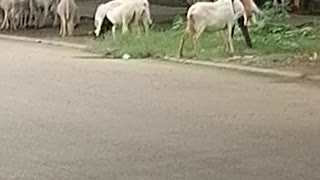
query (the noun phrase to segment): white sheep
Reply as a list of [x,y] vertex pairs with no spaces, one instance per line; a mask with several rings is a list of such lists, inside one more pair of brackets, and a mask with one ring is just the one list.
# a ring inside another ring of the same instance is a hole
[[10,12],[11,12],[12,16],[16,19],[16,25],[20,28],[26,28],[28,24],[28,21],[30,9],[29,4],[30,4],[30,0],[15,0],[14,8],[12,8]]
[[5,30],[9,29],[9,27],[14,30],[16,29],[16,25],[15,21],[16,19],[14,15],[15,10],[15,6],[16,0],[0,0],[0,10],[2,9],[4,13],[4,15],[2,23],[0,29],[5,29]]
[[122,25],[122,31],[123,33],[127,32],[131,25],[138,25],[140,22],[143,26],[145,32],[148,32],[150,23],[152,25],[152,20],[150,15],[149,2],[146,0],[116,0],[100,5],[97,9],[95,16],[95,36],[99,36],[101,29],[102,23],[105,18],[112,23],[113,27],[112,28],[113,36],[115,39],[115,31],[118,26]]
[[243,16],[246,18],[244,7],[240,0],[219,0],[215,2],[199,2],[191,6],[188,11],[187,18],[187,27],[181,39],[178,56],[181,57],[183,56],[183,50],[185,41],[189,34],[192,42],[193,52],[195,56],[197,53],[197,41],[205,29],[209,28],[214,31],[223,31],[223,35],[225,44],[225,51],[228,47],[230,53],[233,54],[234,50],[232,39],[232,30],[236,22],[239,18]]
[[79,14],[78,7],[75,2],[75,0],[61,0],[57,7],[57,14],[59,15],[60,19],[60,31],[59,35],[63,37],[67,35],[70,36],[74,33],[73,32],[75,26],[79,21]]
[[142,22],[147,33],[149,24],[153,22],[152,21],[151,18],[148,18],[149,14],[147,8],[148,10],[148,6],[144,1],[138,0],[134,0],[136,1],[127,2],[122,4],[122,5],[115,8],[107,13],[107,17],[109,21],[113,24],[112,31],[113,37],[115,40],[115,32],[118,26],[122,25],[122,34],[126,33],[132,25],[137,24],[140,22]]
[[120,6],[122,4],[122,0],[113,0],[115,1],[110,1],[110,2],[99,5],[96,11],[94,19],[95,31],[94,31],[96,36],[99,36],[101,31],[101,29],[103,22],[106,17],[108,12],[116,7]]
[[[56,3],[58,2],[55,0],[31,0],[31,5],[29,6],[33,6],[32,10],[30,13],[30,18],[33,19],[34,17],[34,23],[33,23],[35,26],[40,28],[44,26],[45,25],[48,18],[50,7]],[[29,25],[33,24],[30,21],[29,20]]]
[[[150,4],[149,4],[148,0],[134,0],[137,4],[138,5],[143,8],[138,8],[136,13],[137,15],[135,17],[134,25],[137,25],[142,24],[142,26],[145,32],[148,33],[149,29],[149,27],[153,22],[151,18],[150,8]],[[131,1],[129,0],[124,0],[127,1]]]

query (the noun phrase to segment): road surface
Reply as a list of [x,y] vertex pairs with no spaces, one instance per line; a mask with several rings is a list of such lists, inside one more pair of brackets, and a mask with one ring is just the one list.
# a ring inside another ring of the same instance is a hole
[[144,180],[172,179],[244,180],[313,180],[320,179],[320,89],[312,85],[209,68],[148,61],[130,61],[102,60],[90,58],[90,54],[80,52],[76,50],[33,44],[0,40],[0,179],[47,180],[55,179],[64,180],[114,179],[121,180],[131,179]]

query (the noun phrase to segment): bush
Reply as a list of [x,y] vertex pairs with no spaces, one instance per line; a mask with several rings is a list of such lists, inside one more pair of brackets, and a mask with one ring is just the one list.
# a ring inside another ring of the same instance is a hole
[[258,21],[257,25],[251,29],[253,39],[255,44],[263,45],[267,51],[266,53],[277,52],[294,52],[306,50],[303,46],[306,44],[301,44],[301,42],[310,41],[314,40],[318,38],[317,33],[318,28],[309,26],[303,27],[298,28],[289,23],[288,14],[278,11],[274,9],[270,8],[265,10],[264,16],[260,19]]

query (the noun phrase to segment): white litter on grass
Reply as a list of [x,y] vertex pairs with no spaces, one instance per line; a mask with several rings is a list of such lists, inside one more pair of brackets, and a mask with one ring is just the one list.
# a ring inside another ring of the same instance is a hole
[[127,60],[131,58],[132,57],[128,54],[124,54],[122,57],[122,59],[123,59]]

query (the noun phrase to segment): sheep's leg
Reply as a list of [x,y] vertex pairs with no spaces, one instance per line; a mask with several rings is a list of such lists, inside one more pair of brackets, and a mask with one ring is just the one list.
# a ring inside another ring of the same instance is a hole
[[8,11],[6,10],[4,10],[4,16],[2,24],[0,28],[2,31],[2,29],[6,29],[7,31],[8,27]]
[[128,23],[124,22],[126,23],[123,23],[122,28],[122,34],[125,34],[128,30]]
[[39,26],[40,21],[40,17],[42,13],[40,10],[39,11],[35,11],[34,18],[33,26],[36,28],[40,27]]
[[37,16],[36,11],[32,11],[32,13],[30,12],[29,16],[29,20],[28,25],[29,27],[33,27],[32,26],[36,28],[37,24],[36,26],[37,22],[36,24]]
[[128,32],[129,29],[127,24],[125,24],[123,25],[122,34],[126,34],[124,33]]
[[194,57],[196,53],[194,52],[196,52],[195,49],[195,41],[194,34],[191,33],[190,36],[191,45],[193,54]]
[[102,23],[103,23],[103,19],[97,19],[95,23],[96,26],[95,35],[97,37],[100,35]]
[[180,43],[178,54],[178,58],[181,58],[183,55],[183,50],[185,42],[189,34],[186,30],[182,36]]
[[22,28],[23,27],[24,13],[23,15],[24,11],[22,10],[20,10],[18,18],[18,28]]
[[[228,46],[228,42],[225,31],[224,29],[221,33],[224,41],[224,52],[227,52]],[[233,28],[234,30],[234,27]]]
[[149,25],[150,27],[149,20],[145,18],[144,17],[143,22],[144,31],[147,35],[149,32]]
[[[132,32],[132,28],[133,24],[131,23],[129,23],[127,27],[128,27],[128,30],[131,34]],[[139,28],[140,28],[140,27],[139,26]]]
[[139,22],[134,23],[137,28],[138,26],[138,34],[140,34],[145,31],[144,30],[143,24],[140,20]]
[[74,27],[76,28],[81,22],[81,17],[79,11],[78,7],[77,9],[76,7],[74,18]]
[[11,30],[16,30],[17,28],[17,23],[19,23],[19,18],[16,24],[16,20],[14,10],[13,11],[11,15],[12,19],[10,26],[11,24]]
[[24,28],[24,18],[25,20],[24,16],[25,18],[24,11],[21,11],[21,14],[19,18],[20,19],[19,28]]
[[55,11],[54,16],[53,27],[57,27],[59,23],[59,18],[57,13]]
[[62,28],[63,26],[63,33],[62,35],[64,38],[67,34],[67,22],[66,18],[63,17],[62,19],[64,20],[62,22],[63,24]]
[[1,25],[0,29],[3,30],[5,25],[5,19],[6,21],[5,16],[5,14],[3,20],[3,21]]
[[253,25],[257,23],[256,16],[257,15],[253,14],[252,13],[251,22]]
[[192,43],[193,55],[194,56],[196,57],[197,55],[198,49],[197,45],[198,47],[197,42],[198,39],[194,36],[193,36],[191,42]]
[[153,22],[150,16],[150,12],[149,7],[146,11],[145,15],[144,13],[143,22],[144,30],[147,35],[149,32],[150,26]]
[[129,22],[128,24],[127,19],[130,19],[126,16],[123,16],[122,19],[122,34],[125,34],[128,30],[128,26]]
[[232,34],[232,29],[233,25],[229,24],[228,23],[227,28],[228,42],[231,55],[235,54],[234,53],[233,41]]
[[66,25],[67,26],[66,22],[66,18],[62,17],[64,16],[59,16],[62,18],[60,18],[61,20],[60,29],[61,27],[60,35],[63,37],[67,36],[66,35],[66,27],[67,29]]
[[41,28],[45,26],[48,15],[49,11],[48,13],[49,9],[48,5],[45,5],[44,8],[43,16],[41,20],[41,23],[39,23],[39,27]]
[[24,14],[24,17],[23,28],[26,28],[27,26],[28,17],[28,13],[27,10]]
[[74,28],[74,18],[73,17],[75,16],[72,15],[68,22],[67,27],[68,32],[68,36],[71,36],[73,34]]
[[248,26],[248,19],[249,19],[246,13],[243,14],[244,21],[244,25],[247,26]]
[[62,22],[60,25],[59,32],[59,36],[62,36],[63,31],[62,33],[63,30],[62,27]]
[[[242,33],[245,39],[247,46],[247,47],[251,48],[253,47],[249,33],[248,29],[249,28],[245,26],[244,23],[244,19],[245,18],[241,17],[238,19],[238,23]],[[232,31],[232,37],[234,34],[234,27]]]
[[35,17],[34,15],[34,19],[33,26],[36,28],[38,28],[40,20],[40,13],[42,12],[36,12]]
[[116,41],[116,31],[117,27],[118,26],[114,25],[113,24],[112,31],[113,40]]
[[64,19],[62,15],[58,13],[58,14],[60,18],[60,25],[59,32],[59,36],[62,36],[63,32],[63,26],[64,24],[63,23]]
[[8,30],[10,26],[9,21],[9,12],[7,12],[7,17],[6,22],[5,29]]
[[74,25],[72,21],[69,21],[67,24],[67,34],[68,36],[72,36],[73,35]]
[[19,22],[18,26],[19,28],[23,28],[23,24],[24,18],[23,12],[21,12],[21,13],[18,20]]
[[30,26],[30,28],[33,24],[32,19],[33,21],[34,15],[34,7],[33,0],[30,0],[29,3],[29,19],[28,26]]
[[191,32],[190,35],[190,39],[193,52],[193,56],[197,55],[196,54],[195,45],[195,39],[196,41],[195,36],[195,32]]
[[198,31],[195,31],[197,32],[193,35],[192,40],[193,52],[194,56],[197,56],[198,51],[200,47],[199,42],[198,44],[198,40],[201,35],[205,29],[206,28],[202,26],[200,27],[199,27]]
[[40,23],[40,18],[42,14],[41,9],[37,8],[39,9],[35,9],[33,12],[33,18],[34,16],[33,24],[32,25],[36,28],[38,28]]
[[224,43],[225,51],[226,53],[230,52],[231,47],[230,49],[230,47],[228,35],[228,28],[227,28],[222,31],[222,32],[224,40],[225,45]]
[[[234,36],[235,28],[235,24],[232,28],[232,34],[231,34],[233,38]],[[239,24],[239,26],[240,26],[240,25]]]
[[[29,18],[28,25],[30,28],[33,24],[33,20],[32,22],[33,18],[33,13],[31,12],[29,14]],[[31,10],[30,9],[30,11],[31,11]]]
[[[16,13],[20,13],[18,12],[16,12],[15,4],[12,4],[12,6],[9,12],[7,13],[9,13],[10,21],[10,30],[16,30],[17,26],[16,21]],[[18,14],[18,19],[20,15],[21,14]],[[18,24],[19,22],[19,18],[17,22]]]

